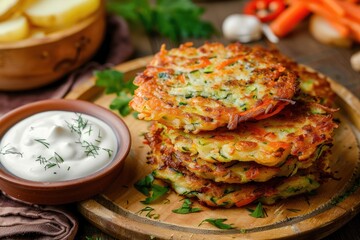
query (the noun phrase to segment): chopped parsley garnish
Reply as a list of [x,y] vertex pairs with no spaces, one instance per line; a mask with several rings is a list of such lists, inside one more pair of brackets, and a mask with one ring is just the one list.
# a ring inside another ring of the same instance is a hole
[[180,214],[187,214],[192,213],[199,212],[202,210],[199,208],[193,208],[192,206],[193,204],[190,199],[184,199],[184,201],[181,207],[177,209],[172,210],[172,212]]
[[261,203],[262,202],[259,202],[256,208],[255,209],[255,210],[250,209],[246,209],[251,213],[249,215],[256,218],[263,218],[268,216],[266,211],[263,207]]
[[123,73],[115,70],[108,69],[108,70],[99,71],[95,71],[94,74],[96,78],[96,86],[100,86],[105,88],[105,94],[116,94],[117,96],[110,104],[109,108],[113,110],[117,110],[122,116],[126,116],[130,114],[131,110],[129,106],[129,103],[133,96],[136,86],[130,81],[125,81]]
[[205,67],[203,72],[206,73],[212,73],[214,70],[212,66],[207,66],[206,69]]
[[205,222],[207,222],[211,224],[220,229],[234,229],[236,228],[232,225],[234,224],[225,224],[224,222],[228,220],[224,218],[215,219],[213,218],[209,218],[204,220],[199,224],[199,226],[203,224]]
[[159,74],[158,72],[158,77],[163,79],[167,79],[170,78],[169,74],[165,72],[160,72]]
[[146,217],[154,219],[159,219],[160,215],[155,213],[153,213],[154,209],[154,208],[147,206],[146,207],[137,212],[137,213],[142,214],[144,212],[146,212]]
[[145,204],[149,204],[155,201],[160,198],[164,195],[169,191],[169,188],[167,187],[161,186],[156,184],[152,184],[151,193],[144,201],[140,201]]
[[154,180],[154,176],[151,174],[149,174],[142,179],[138,181],[134,184],[134,186],[138,191],[147,196],[148,195],[150,194],[152,184]]
[[147,197],[144,201],[140,201],[145,204],[149,204],[159,199],[166,194],[169,190],[170,189],[166,186],[162,186],[154,183],[154,178],[152,174],[149,174],[142,179],[136,182],[134,185],[135,188],[142,193]]

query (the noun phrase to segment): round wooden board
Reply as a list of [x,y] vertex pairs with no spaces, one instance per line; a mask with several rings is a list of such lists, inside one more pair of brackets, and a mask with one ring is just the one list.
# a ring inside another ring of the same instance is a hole
[[[142,134],[147,131],[148,122],[137,120],[131,115],[124,118],[131,132],[132,138],[132,147],[125,164],[124,170],[117,180],[101,194],[78,204],[78,209],[90,222],[110,235],[122,239],[232,239],[236,238],[251,239],[319,239],[337,230],[359,212],[360,206],[359,174],[360,106],[360,101],[345,88],[333,81],[329,80],[338,97],[337,103],[340,109],[336,117],[342,121],[335,134],[332,157],[334,169],[339,180],[331,180],[319,188],[316,195],[308,196],[301,196],[281,201],[273,206],[265,206],[267,217],[263,218],[250,217],[247,208],[217,209],[211,209],[195,203],[195,207],[199,207],[204,211],[184,215],[172,213],[172,210],[181,207],[183,198],[171,191],[162,201],[149,205],[153,209],[150,213],[140,211],[147,206],[139,202],[146,198],[133,187],[134,183],[151,172],[150,168],[146,163],[146,156],[149,148],[143,144]],[[67,98],[88,100],[107,108],[115,95],[104,95],[101,89],[94,86],[94,79],[90,79],[71,92]],[[115,68],[125,73],[126,78],[131,79],[144,68],[150,57],[129,61]],[[227,230],[221,230],[207,223],[199,224],[206,218],[226,218],[228,224],[232,224],[237,229]],[[254,209],[255,205],[248,206]]]

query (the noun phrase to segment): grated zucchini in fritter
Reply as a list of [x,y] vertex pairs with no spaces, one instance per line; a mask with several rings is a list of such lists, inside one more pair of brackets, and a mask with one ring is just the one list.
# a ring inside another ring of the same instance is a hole
[[193,159],[200,159],[211,163],[222,162],[230,163],[234,160],[244,162],[253,162],[267,166],[279,166],[290,156],[295,156],[299,161],[304,161],[312,155],[320,145],[331,141],[333,132],[337,125],[333,120],[332,110],[315,103],[298,102],[294,105],[290,105],[281,112],[270,118],[255,122],[247,122],[231,132],[226,129],[218,129],[213,131],[201,132],[197,134],[187,133],[180,130],[170,128],[158,123],[153,125],[150,130],[150,133],[159,139],[154,141],[163,142],[169,141],[176,152],[187,154]]
[[278,200],[313,191],[320,186],[315,176],[311,174],[297,175],[287,178],[279,178],[263,183],[234,184],[216,183],[212,181],[196,177],[195,175],[185,170],[179,170],[166,166],[161,166],[152,173],[157,179],[161,179],[170,184],[174,191],[181,195],[188,197],[196,197],[202,203],[211,207],[220,207],[229,208],[234,206],[241,207],[257,200],[267,204],[273,204]]
[[295,175],[299,169],[305,169],[311,167],[315,161],[327,163],[330,154],[330,148],[331,144],[321,144],[317,149],[309,158],[300,162],[296,156],[289,156],[286,161],[278,166],[271,167],[258,164],[254,162],[242,162],[234,160],[226,163],[216,162],[213,163],[180,151],[176,151],[170,141],[165,139],[163,134],[160,133],[165,129],[157,129],[157,131],[146,135],[146,138],[151,147],[152,151],[151,155],[148,158],[148,163],[152,164],[154,168],[164,164],[173,168],[185,168],[192,173],[201,178],[213,180],[215,182],[235,183],[260,182],[264,182],[276,177],[289,177]]
[[197,49],[190,43],[186,43],[177,48],[166,50],[164,45],[146,68],[133,82],[139,87],[129,105],[139,113],[139,118],[154,121],[145,137],[145,143],[149,145],[151,150],[147,159],[153,170],[154,177],[168,183],[178,194],[196,198],[207,206],[216,207],[241,207],[255,201],[272,204],[278,200],[313,191],[319,187],[321,182],[333,176],[330,170],[332,138],[337,124],[333,119],[335,95],[325,77],[291,60],[276,50],[270,50],[259,47],[250,47],[235,43],[225,46],[219,43],[207,43]]
[[139,86],[130,105],[135,110],[139,112],[138,118],[146,120],[155,120],[172,127],[195,133],[226,126],[231,130],[235,129],[240,123],[253,119],[264,119],[277,113],[289,103],[297,91],[298,84],[297,77],[290,69],[278,62],[276,57],[271,52],[259,47],[252,48],[236,43],[225,46],[219,43],[207,43],[198,48],[194,48],[190,42],[182,45],[178,48],[167,50],[163,46],[158,54],[156,54],[145,70],[135,78],[134,84]]

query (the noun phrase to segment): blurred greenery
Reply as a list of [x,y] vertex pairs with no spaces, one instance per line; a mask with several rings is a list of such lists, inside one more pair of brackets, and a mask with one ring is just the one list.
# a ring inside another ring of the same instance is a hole
[[204,9],[196,5],[190,0],[156,0],[154,4],[147,0],[109,0],[107,3],[107,8],[109,12],[115,13],[121,16],[131,23],[142,25],[148,34],[159,34],[176,42],[180,41],[187,38],[208,38],[216,33],[214,26],[209,22],[202,20],[201,17],[204,12]]

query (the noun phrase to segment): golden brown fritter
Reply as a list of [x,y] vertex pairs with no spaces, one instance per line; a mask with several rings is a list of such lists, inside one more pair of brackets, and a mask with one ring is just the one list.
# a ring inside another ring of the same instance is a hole
[[311,167],[315,161],[319,161],[325,162],[329,156],[329,145],[325,144],[320,145],[310,158],[299,162],[298,157],[290,156],[289,155],[286,161],[278,166],[271,167],[258,164],[254,162],[242,162],[235,160],[226,163],[218,162],[208,162],[194,155],[184,152],[175,150],[173,145],[170,140],[166,137],[166,133],[162,134],[166,129],[159,128],[154,132],[146,134],[147,142],[150,144],[152,151],[151,155],[147,161],[155,167],[164,164],[173,168],[186,168],[186,169],[200,178],[209,179],[216,182],[235,183],[245,183],[253,181],[258,182],[264,182],[276,177],[287,177],[292,176],[297,173],[299,169],[305,169]]
[[168,50],[163,46],[158,54],[156,54],[145,70],[135,78],[134,84],[139,86],[130,105],[135,110],[139,112],[139,118],[146,120],[155,120],[172,127],[190,132],[196,133],[202,130],[213,130],[217,128],[226,126],[231,130],[235,129],[239,123],[255,119],[264,119],[276,114],[290,102],[297,90],[298,83],[296,74],[277,61],[277,59],[271,52],[259,47],[252,48],[236,43],[225,46],[219,43],[207,43],[198,48],[194,48],[191,43],[182,44],[179,48]]
[[326,106],[333,107],[336,95],[332,90],[329,82],[325,76],[303,65],[299,64],[286,56],[282,54],[276,49],[272,49],[271,52],[278,61],[287,68],[290,69],[298,75],[300,83],[300,92],[307,94],[316,98],[318,103]]
[[297,175],[287,178],[279,178],[263,183],[234,184],[216,183],[212,181],[200,178],[189,172],[185,169],[176,169],[165,165],[163,166],[159,166],[153,173],[154,177],[161,179],[171,185],[175,192],[186,197],[196,197],[202,203],[208,206],[229,208],[234,206],[238,207],[242,207],[254,201],[258,200],[266,204],[273,204],[278,200],[313,191],[320,186],[316,179],[316,176],[311,174]]
[[[187,154],[193,159],[200,159],[208,162],[217,163],[215,162],[230,163],[233,161],[248,162],[254,162],[262,165],[271,167],[281,165],[290,156],[295,157],[301,161],[308,159],[314,154],[319,145],[330,142],[332,138],[333,131],[338,125],[333,121],[332,110],[316,103],[308,102],[298,102],[294,105],[290,105],[275,116],[260,121],[244,123],[239,127],[231,132],[226,129],[218,129],[213,131],[201,132],[197,134],[187,133],[180,130],[170,128],[158,123],[153,125],[150,130],[150,135],[156,136],[154,142],[164,142],[169,141],[176,152]],[[154,148],[154,146],[150,137],[150,147]]]

